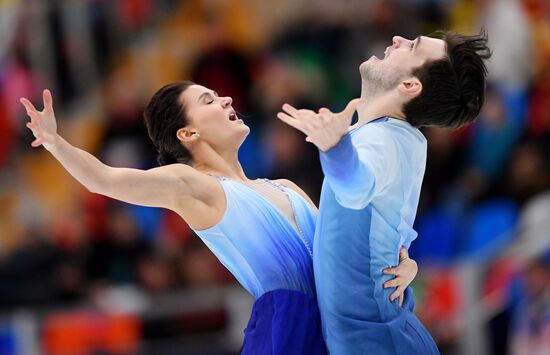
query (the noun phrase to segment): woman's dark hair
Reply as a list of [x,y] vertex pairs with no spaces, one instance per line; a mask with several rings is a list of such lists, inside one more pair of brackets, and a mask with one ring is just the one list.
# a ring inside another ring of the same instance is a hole
[[190,164],[192,160],[191,152],[182,145],[176,135],[177,131],[188,123],[185,111],[185,107],[181,101],[181,94],[187,89],[196,83],[188,81],[181,81],[169,84],[157,91],[150,100],[144,111],[144,121],[150,138],[158,153],[157,161],[161,166],[176,163]]
[[408,122],[417,127],[426,126],[433,126],[457,128],[474,121],[481,109],[484,102],[487,71],[484,61],[491,57],[491,52],[487,45],[487,33],[483,30],[477,35],[467,36],[452,32],[440,32],[436,33],[446,42],[446,56],[442,59],[432,60],[413,70],[412,74],[418,78],[422,84],[422,93],[403,105],[403,112]]

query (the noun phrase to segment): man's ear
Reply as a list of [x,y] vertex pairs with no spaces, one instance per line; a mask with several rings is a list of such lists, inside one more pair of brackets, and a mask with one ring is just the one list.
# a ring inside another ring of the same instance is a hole
[[178,130],[176,134],[178,139],[182,142],[186,143],[187,142],[191,143],[192,142],[196,141],[200,136],[196,131],[188,127],[183,127]]
[[400,83],[398,87],[399,92],[406,95],[416,96],[420,94],[422,91],[422,85],[418,78],[414,77],[405,80]]

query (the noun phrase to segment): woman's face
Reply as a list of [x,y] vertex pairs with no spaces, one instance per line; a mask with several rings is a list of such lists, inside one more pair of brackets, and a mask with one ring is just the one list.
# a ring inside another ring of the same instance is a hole
[[233,100],[229,97],[219,97],[216,92],[200,85],[192,85],[181,94],[180,98],[184,106],[188,120],[187,130],[200,134],[199,139],[207,143],[215,149],[220,150],[238,148],[242,143],[250,131],[249,127],[239,118],[231,105]]

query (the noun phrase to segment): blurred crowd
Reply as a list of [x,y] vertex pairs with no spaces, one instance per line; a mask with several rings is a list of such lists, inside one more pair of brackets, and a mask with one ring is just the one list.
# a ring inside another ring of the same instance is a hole
[[[178,316],[178,305],[156,320],[144,319],[139,300],[146,296],[155,301],[183,291],[181,304],[202,298],[184,292],[195,290],[217,290],[236,284],[232,277],[178,216],[168,211],[125,204],[91,193],[79,185],[43,148],[31,148],[32,134],[24,127],[27,120],[18,99],[24,95],[40,106],[42,88],[52,89],[59,131],[70,143],[90,152],[109,165],[145,169],[156,167],[156,154],[143,125],[142,111],[150,96],[165,83],[188,79],[232,97],[234,107],[252,129],[240,152],[240,158],[248,177],[290,178],[318,202],[322,176],[316,150],[297,132],[276,120],[276,113],[285,101],[304,108],[328,107],[336,111],[361,92],[358,65],[372,54],[381,55],[394,34],[412,38],[446,28],[470,35],[485,27],[494,56],[488,64],[489,80],[484,108],[475,124],[460,130],[422,128],[428,140],[428,160],[416,223],[419,235],[409,254],[419,262],[419,273],[413,284],[417,313],[438,343],[442,354],[550,354],[550,2],[545,0],[393,0],[355,1],[303,0],[268,2],[249,0],[91,0],[82,1],[0,0],[0,350],[0,354],[20,354],[32,339],[21,335],[21,321],[13,322],[13,314],[25,309],[38,323],[24,323],[37,344],[33,351],[51,354],[127,354],[142,350],[146,341],[188,335],[211,345],[213,338],[203,334],[229,326],[231,307],[215,307]],[[237,354],[239,345],[200,353],[194,341],[195,353]],[[115,292],[122,292],[123,302],[112,301]],[[82,332],[93,332],[96,337],[82,337]]]

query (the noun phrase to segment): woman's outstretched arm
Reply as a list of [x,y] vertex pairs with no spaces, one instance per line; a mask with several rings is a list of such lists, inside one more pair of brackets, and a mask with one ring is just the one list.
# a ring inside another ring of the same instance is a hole
[[59,161],[68,172],[90,191],[132,204],[147,206],[168,208],[180,214],[193,228],[200,229],[206,228],[214,224],[225,208],[225,199],[220,185],[212,178],[184,164],[176,164],[145,170],[109,167],[89,153],[70,144],[58,134],[51,93],[45,89],[43,95],[44,107],[43,111],[38,111],[29,100],[22,98],[21,102],[25,107],[31,120],[27,125],[36,138],[31,145],[35,147],[43,146]]

